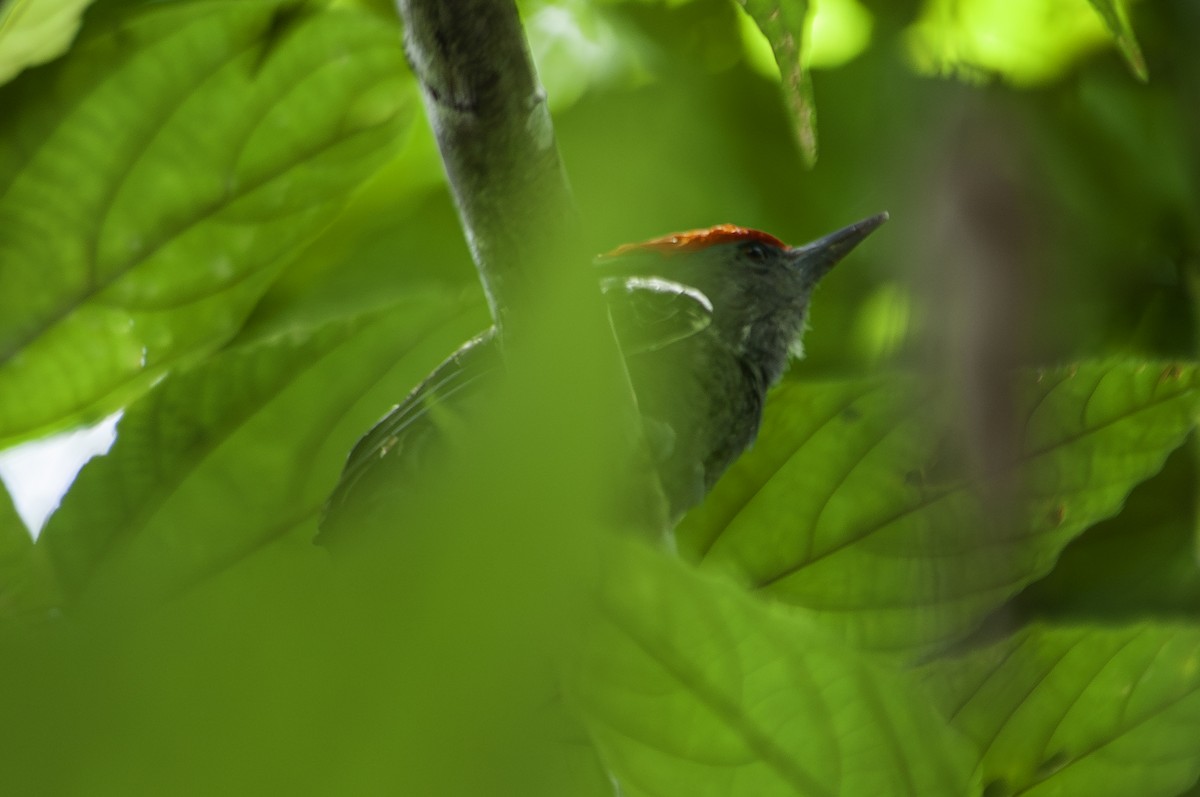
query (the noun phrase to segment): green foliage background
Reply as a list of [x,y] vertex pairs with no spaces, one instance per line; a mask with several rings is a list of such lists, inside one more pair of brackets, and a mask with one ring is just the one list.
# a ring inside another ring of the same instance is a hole
[[355,439],[487,318],[390,6],[381,2],[12,0],[0,6],[0,381],[0,443],[12,446],[124,410],[114,449],[86,466],[35,543],[0,490],[0,789],[9,794],[601,794],[650,795],[1200,795],[1200,579],[1197,572],[1195,315],[1200,221],[1200,8],[1187,0],[816,2],[527,2],[521,6],[591,250],[720,221],[759,227],[797,243],[886,208],[893,220],[826,280],[816,298],[805,359],[773,394],[760,440],[663,546],[641,543],[592,510],[619,465],[605,408],[577,398],[596,393],[589,345],[557,326],[445,467],[431,467],[387,529],[334,556],[312,544],[322,506]]

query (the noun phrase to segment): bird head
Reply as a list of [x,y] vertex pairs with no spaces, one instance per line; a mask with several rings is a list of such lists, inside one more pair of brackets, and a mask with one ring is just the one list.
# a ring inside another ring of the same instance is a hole
[[860,221],[807,244],[793,247],[766,233],[726,224],[704,229],[678,233],[618,248],[601,258],[607,273],[629,277],[651,277],[683,285],[702,293],[711,308],[711,328],[721,342],[737,354],[760,365],[771,383],[783,372],[789,352],[798,356],[812,289],[827,272],[888,218],[885,212]]

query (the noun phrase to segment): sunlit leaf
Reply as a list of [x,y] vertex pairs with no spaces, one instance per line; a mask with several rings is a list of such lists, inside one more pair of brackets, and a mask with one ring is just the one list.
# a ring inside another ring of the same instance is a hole
[[1081,0],[929,0],[919,18],[907,31],[908,53],[918,71],[937,74],[953,74],[970,79],[984,79],[996,74],[1018,85],[1035,85],[1058,78],[1086,54],[1103,46],[1111,38],[1099,16]]
[[95,0],[10,0],[0,4],[0,84],[6,83],[25,68],[51,60],[67,50],[79,27],[81,14]]
[[565,109],[576,101],[594,84],[608,85],[632,82],[635,76],[644,75],[644,67],[639,64],[639,53],[607,17],[605,6],[581,0],[556,0],[552,2],[522,2],[522,17],[539,78],[545,87],[548,101],[555,113]]
[[605,572],[597,623],[586,632],[582,662],[572,678],[572,693],[623,795],[943,795],[959,797],[979,793],[973,782],[970,750],[954,735],[913,682],[882,669],[867,658],[741,591],[735,585],[700,575],[661,554],[631,546],[618,555]]
[[1145,623],[1117,628],[1033,626],[1004,641],[957,658],[928,665],[919,672],[952,724],[979,746],[984,777],[996,794],[1018,794],[1038,797],[1085,794],[1094,797],[1125,797],[1131,794],[1170,797],[1192,785],[1200,773],[1200,746],[1197,741],[1200,724],[1200,628],[1190,625],[1160,625]]
[[[850,383],[788,384],[773,395],[756,447],[741,459],[679,530],[680,550],[704,566],[731,571],[767,596],[799,607],[860,645],[910,654],[961,637],[1025,585],[1049,571],[1063,547],[1092,524],[1116,512],[1133,486],[1157,471],[1194,425],[1199,376],[1196,367],[1113,361],[1021,375],[1016,384],[1016,420],[1021,439],[1013,461],[974,470],[954,455],[957,432],[944,427],[937,399],[910,379],[892,378]],[[1005,507],[993,503],[996,488],[1014,490],[1015,506]]]
[[297,15],[280,2],[146,4],[85,34],[67,58],[1,88],[0,200],[0,441],[96,418],[123,403],[178,361],[212,349],[234,333],[287,256],[328,222],[347,196],[394,149],[396,136],[413,117],[413,97],[394,27],[371,15],[349,9]]

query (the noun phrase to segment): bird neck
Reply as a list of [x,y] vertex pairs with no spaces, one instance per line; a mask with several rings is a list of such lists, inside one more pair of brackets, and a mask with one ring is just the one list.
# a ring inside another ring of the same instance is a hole
[[764,392],[778,381],[787,369],[789,358],[789,351],[793,346],[798,333],[793,330],[790,325],[779,326],[776,319],[758,319],[720,336],[733,355],[740,363],[757,388]]

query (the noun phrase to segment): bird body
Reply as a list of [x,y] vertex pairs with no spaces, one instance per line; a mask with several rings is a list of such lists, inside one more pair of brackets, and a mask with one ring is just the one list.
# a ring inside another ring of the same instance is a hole
[[[888,217],[881,213],[802,247],[790,247],[766,233],[725,224],[620,247],[596,260],[601,282],[672,520],[696,504],[757,435],[768,390],[782,376],[790,356],[798,353],[812,291],[820,277]],[[429,448],[437,445],[439,408],[459,403],[485,390],[486,381],[504,369],[497,336],[489,330],[465,344],[359,441],[349,457],[343,476],[327,507],[323,536],[349,506],[364,507],[390,490],[402,490],[405,475],[416,471]]]

